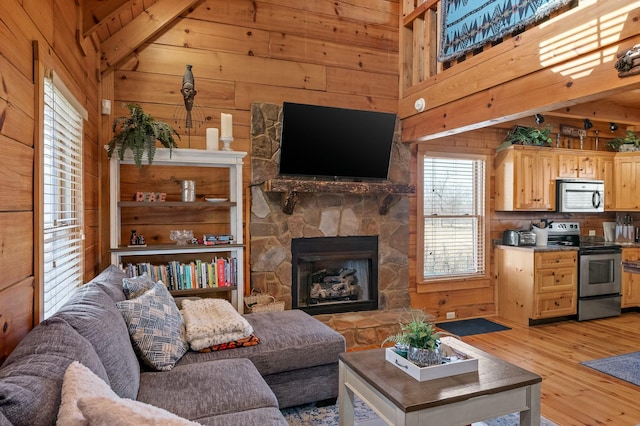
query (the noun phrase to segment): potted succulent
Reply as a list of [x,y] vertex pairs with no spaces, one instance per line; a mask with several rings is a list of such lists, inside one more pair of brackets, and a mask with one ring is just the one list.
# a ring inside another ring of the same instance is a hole
[[622,151],[620,152],[629,151],[636,151],[640,150],[640,139],[632,130],[627,130],[625,136],[626,137],[621,137],[615,138],[608,142],[608,147],[615,151]]
[[382,343],[393,342],[396,344],[396,351],[401,353],[405,348],[407,352],[407,359],[420,367],[440,364],[442,360],[440,353],[440,337],[444,334],[435,330],[435,326],[427,320],[427,316],[422,310],[411,310],[409,321],[400,323],[400,333],[387,337]]
[[150,115],[144,112],[140,106],[135,104],[123,104],[130,110],[130,117],[122,116],[114,119],[112,126],[114,137],[108,142],[108,154],[109,160],[116,151],[121,161],[127,149],[132,151],[135,163],[138,168],[141,168],[143,154],[147,152],[148,164],[152,164],[156,149],[156,141],[160,141],[163,146],[170,149],[177,147],[177,143],[173,137],[174,134],[180,139],[179,135],[173,128],[163,121],[156,120]]

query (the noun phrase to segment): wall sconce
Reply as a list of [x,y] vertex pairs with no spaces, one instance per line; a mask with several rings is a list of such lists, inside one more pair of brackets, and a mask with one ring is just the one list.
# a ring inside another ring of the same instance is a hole
[[619,128],[617,124],[617,123],[612,122],[608,124],[611,132],[615,132]]
[[538,113],[534,115],[536,124],[540,125],[540,124],[544,123],[545,119],[543,115]]
[[593,125],[588,118],[583,120],[584,129],[587,130],[588,130],[593,127]]

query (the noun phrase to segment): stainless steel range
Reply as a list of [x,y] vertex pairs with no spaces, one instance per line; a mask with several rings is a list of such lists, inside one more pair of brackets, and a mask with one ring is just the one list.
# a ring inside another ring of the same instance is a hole
[[621,257],[622,249],[620,245],[614,243],[598,242],[580,242],[580,227],[578,222],[552,222],[549,226],[548,245],[574,246],[578,248],[578,321],[621,315],[621,282],[622,266]]

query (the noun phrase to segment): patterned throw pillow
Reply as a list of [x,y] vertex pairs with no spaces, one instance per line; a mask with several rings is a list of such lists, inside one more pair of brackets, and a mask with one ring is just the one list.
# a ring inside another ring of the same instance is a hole
[[146,292],[154,287],[155,283],[146,273],[142,273],[144,274],[134,277],[128,277],[122,279],[123,285],[123,290],[127,299],[133,299],[140,296]]
[[151,290],[136,298],[120,302],[116,304],[124,318],[135,349],[139,357],[144,363],[152,368],[165,371],[172,369],[175,364],[188,350],[188,345],[185,339],[183,319],[172,297],[163,282],[157,282]]

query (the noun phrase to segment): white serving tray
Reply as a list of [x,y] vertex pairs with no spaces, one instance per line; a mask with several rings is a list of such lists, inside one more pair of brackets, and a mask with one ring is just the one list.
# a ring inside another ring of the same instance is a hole
[[423,381],[436,379],[466,373],[473,372],[478,370],[478,360],[460,352],[461,351],[455,351],[465,358],[454,361],[432,366],[424,367],[420,368],[395,352],[394,348],[386,348],[385,356],[386,360],[418,381]]

